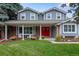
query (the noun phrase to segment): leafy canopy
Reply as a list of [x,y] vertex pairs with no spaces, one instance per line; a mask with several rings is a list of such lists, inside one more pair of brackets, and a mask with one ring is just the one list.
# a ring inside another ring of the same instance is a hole
[[[68,12],[70,13],[74,12],[74,17],[75,15],[79,16],[79,3],[69,3],[70,10],[69,8]],[[63,7],[63,8],[67,6],[67,4],[62,4],[61,7]]]
[[0,3],[0,8],[8,15],[10,20],[16,19],[17,15],[17,12],[22,9],[24,8],[18,3]]

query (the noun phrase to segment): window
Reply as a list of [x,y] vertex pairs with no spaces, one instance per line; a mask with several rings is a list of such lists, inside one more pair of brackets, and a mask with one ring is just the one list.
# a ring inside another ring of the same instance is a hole
[[64,32],[67,32],[67,25],[64,25]]
[[72,26],[72,30],[74,33],[75,29],[75,26],[73,24]]
[[47,17],[50,18],[50,14],[48,14]]
[[30,20],[35,20],[35,13],[30,13]]
[[31,16],[32,19],[34,19],[34,16]]
[[19,27],[19,33],[22,34],[22,27]]
[[64,25],[64,32],[75,32],[75,25]]
[[24,19],[24,16],[22,16],[22,19]]
[[32,27],[25,27],[24,29],[24,33],[27,34],[32,34]]
[[61,20],[61,13],[56,13],[56,18],[57,20]]
[[26,12],[23,12],[18,15],[20,18],[20,20],[26,20]]
[[50,13],[46,14],[46,19],[52,19],[52,15],[53,14]]

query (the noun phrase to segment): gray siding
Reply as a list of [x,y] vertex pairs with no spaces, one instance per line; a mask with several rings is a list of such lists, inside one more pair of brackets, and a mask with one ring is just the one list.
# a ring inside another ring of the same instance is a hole
[[61,14],[62,18],[61,16],[61,20],[66,20],[66,16],[67,15]]
[[[18,14],[18,18],[16,19],[22,20],[22,15],[25,14],[25,20],[30,20],[30,13],[35,13],[35,20],[48,20],[50,19],[46,19],[46,15],[47,13],[51,13],[52,15],[51,21],[52,20],[59,20],[57,19],[56,18],[56,13],[57,13],[59,12],[57,11],[53,11],[55,10],[42,14],[38,14],[29,10],[25,10],[27,11],[24,11]],[[66,15],[60,12],[59,13],[61,13],[61,20],[65,20],[66,19]]]
[[38,20],[44,20],[44,15],[43,14],[39,14],[38,16]]
[[56,27],[55,26],[51,26],[51,37],[54,38],[56,37]]
[[[18,20],[22,20],[22,18],[21,18],[24,13],[25,15],[25,20],[30,20],[30,13],[34,13],[35,12],[29,11],[25,11],[18,14]],[[38,20],[38,14],[36,12],[35,15],[35,19]]]
[[26,11],[26,20],[29,20],[30,18],[30,11]]
[[[56,18],[56,14],[53,10],[52,12],[47,12],[49,13],[53,14],[52,15],[52,20],[55,20]],[[44,16],[44,20],[48,20],[46,18],[46,14],[48,13],[45,13]]]
[[[52,19],[50,20],[57,20],[56,17],[56,13],[61,13],[61,20],[65,20],[66,19],[66,15],[60,12],[56,11],[49,11],[51,12],[47,12],[52,14]],[[46,20],[46,14],[48,13],[45,13],[44,16],[44,20]]]
[[[63,36],[77,36],[78,34],[78,28],[79,30],[77,23],[76,26],[76,33],[63,33],[63,25],[64,25],[63,23],[60,27],[61,31],[60,29],[60,34]],[[67,24],[76,24],[74,23],[64,23]]]

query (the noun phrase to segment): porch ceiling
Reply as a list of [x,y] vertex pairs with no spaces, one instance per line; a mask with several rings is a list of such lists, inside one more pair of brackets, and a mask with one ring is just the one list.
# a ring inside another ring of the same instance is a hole
[[62,21],[58,20],[26,20],[28,21],[24,20],[12,20],[10,21],[6,21],[5,24],[10,25],[17,25],[26,24],[24,25],[28,24],[32,24],[36,25],[43,24],[54,24],[54,25]]

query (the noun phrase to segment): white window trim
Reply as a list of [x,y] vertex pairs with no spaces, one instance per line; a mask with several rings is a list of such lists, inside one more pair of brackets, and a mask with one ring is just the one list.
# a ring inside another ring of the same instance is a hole
[[[46,16],[46,20],[51,20],[52,18],[52,13],[47,13]],[[50,14],[50,18],[48,18],[48,14]]]
[[[57,12],[56,13],[56,20],[61,20],[62,15],[61,14],[61,13]],[[57,18],[58,14],[59,13],[60,15],[60,19]]]
[[[33,34],[33,26],[32,29],[32,33],[31,34]],[[26,33],[23,34],[27,35],[25,34],[30,35]],[[24,26],[24,28],[25,28],[25,27]]]
[[[35,13],[30,13],[30,20],[35,20],[36,16],[35,18]],[[31,16],[34,16],[34,19],[31,18]]]
[[[75,24],[63,24],[63,33],[77,33],[77,25]],[[64,25],[75,25],[75,32],[64,32]]]
[[[20,18],[20,20],[26,20],[26,13],[24,12],[19,14],[21,15],[19,16]],[[22,19],[22,16],[24,16],[24,19]]]
[[[18,26],[18,35],[22,35],[23,34],[19,32],[19,28],[22,26]],[[28,33],[25,34],[24,32],[24,35],[33,35],[33,26],[32,29],[32,34],[26,34]],[[26,27],[25,25],[24,27]]]

